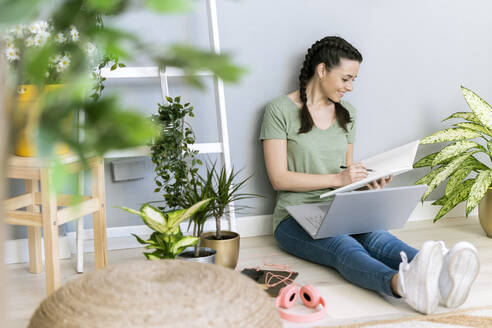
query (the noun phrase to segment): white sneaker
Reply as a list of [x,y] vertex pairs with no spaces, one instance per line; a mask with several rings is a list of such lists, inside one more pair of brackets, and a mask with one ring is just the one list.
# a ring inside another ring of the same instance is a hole
[[469,242],[462,241],[455,244],[449,252],[444,246],[443,251],[444,256],[442,270],[440,276],[439,283],[441,303],[447,307],[455,308],[463,304],[466,300],[472,285],[478,275],[479,269],[479,260],[476,248]]
[[398,292],[407,303],[410,306],[419,312],[426,314],[431,314],[437,310],[439,302],[439,279],[443,262],[442,243],[431,241],[427,241],[409,264],[406,252],[400,252],[402,259],[402,263],[400,263],[398,277]]

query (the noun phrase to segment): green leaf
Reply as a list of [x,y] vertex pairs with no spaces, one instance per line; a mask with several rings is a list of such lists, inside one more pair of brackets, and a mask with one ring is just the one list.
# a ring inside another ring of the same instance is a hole
[[466,128],[484,134],[488,136],[492,136],[492,131],[491,131],[483,126],[483,125],[476,123],[465,122],[462,122],[454,124],[454,126],[462,128]]
[[175,13],[186,12],[192,9],[193,7],[192,1],[188,0],[147,0],[147,7],[158,12],[171,13]]
[[133,214],[135,214],[139,216],[141,216],[144,214],[140,212],[132,209],[131,208],[123,207],[117,207],[119,208]]
[[429,184],[436,176],[439,173],[444,169],[444,167],[440,167],[431,171],[425,175],[415,182],[416,185],[427,184]]
[[155,231],[162,233],[168,232],[168,229],[166,225],[166,218],[164,214],[154,207],[147,203],[142,206],[141,210],[142,214],[142,218],[145,224]]
[[140,244],[146,245],[151,244],[148,246],[151,246],[155,244],[151,239],[150,241],[150,239],[146,241],[147,240],[144,240],[135,234],[132,233],[132,234],[137,240]]
[[473,169],[473,167],[471,166],[465,166],[467,167],[463,167],[456,170],[449,179],[445,189],[445,196],[449,197],[454,191],[470,173]]
[[160,260],[161,258],[152,253],[144,253],[144,256],[149,260]]
[[446,196],[444,196],[439,199],[433,202],[432,205],[437,205],[441,206],[445,204],[447,201],[448,200]]
[[413,165],[414,168],[420,168],[430,166],[431,167],[435,157],[437,156],[438,152],[436,152],[431,154],[430,154],[422,158]]
[[470,179],[465,181],[461,184],[459,186],[455,192],[448,197],[446,202],[437,214],[435,218],[434,217],[434,222],[436,222],[453,208],[467,198],[471,188],[474,183],[474,179]]
[[469,166],[470,166],[475,170],[489,170],[490,168],[478,160],[473,156],[471,156],[464,161],[462,167]]
[[420,139],[420,144],[429,144],[443,142],[454,141],[458,141],[477,138],[481,136],[480,134],[472,130],[467,129],[463,128],[448,128],[450,129],[445,129],[437,132],[421,140]]
[[186,236],[181,239],[172,245],[170,251],[175,254],[179,254],[179,250],[191,246],[195,245],[199,242],[200,238],[191,236]]
[[468,216],[471,211],[476,207],[487,191],[490,186],[492,182],[492,170],[484,171],[479,173],[475,179],[475,182],[470,191],[467,202],[466,209],[466,216]]
[[87,0],[87,5],[93,9],[97,11],[105,12],[109,12],[113,10],[116,6],[120,4],[121,0]]
[[193,215],[211,201],[211,199],[205,199],[195,204],[189,208],[184,210],[177,211],[169,213],[168,214],[170,225],[175,226],[187,219]]
[[476,142],[470,141],[464,140],[466,141],[460,141],[445,147],[440,151],[432,162],[432,166],[436,166],[449,159],[455,157],[472,148],[476,148],[483,147]]
[[489,104],[475,93],[469,89],[465,87],[461,86],[462,91],[466,101],[470,108],[484,126],[489,129],[492,129],[492,109]]
[[442,120],[443,122],[450,119],[455,118],[461,118],[472,122],[481,124],[480,121],[476,115],[472,112],[457,112]]
[[462,155],[461,155],[448,164],[449,165],[444,166],[442,171],[440,171],[428,185],[428,187],[424,193],[422,197],[422,201],[424,201],[437,186],[445,180],[465,161],[467,157],[471,156],[474,153],[467,153]]

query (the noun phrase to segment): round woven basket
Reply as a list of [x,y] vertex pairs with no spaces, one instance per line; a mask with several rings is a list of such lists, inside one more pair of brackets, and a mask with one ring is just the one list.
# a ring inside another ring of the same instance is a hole
[[282,323],[275,308],[273,300],[252,280],[232,270],[215,265],[175,260],[159,260],[157,261],[136,261],[108,268],[87,274],[80,278],[68,282],[42,302],[32,317],[29,326],[33,328],[82,327],[281,327]]

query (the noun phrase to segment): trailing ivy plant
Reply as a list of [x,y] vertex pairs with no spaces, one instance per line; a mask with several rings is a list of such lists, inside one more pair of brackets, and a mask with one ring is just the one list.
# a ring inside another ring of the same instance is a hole
[[168,103],[164,105],[158,104],[158,114],[152,116],[152,120],[160,126],[160,134],[152,141],[151,148],[151,155],[152,161],[155,165],[155,171],[156,175],[154,179],[157,186],[154,191],[163,193],[164,200],[169,208],[173,209],[186,207],[188,189],[198,183],[198,166],[203,163],[196,156],[199,150],[192,150],[190,146],[194,144],[195,138],[192,128],[185,120],[186,117],[194,117],[193,108],[189,103],[181,104],[180,97],[173,98],[167,97]]
[[[444,195],[432,204],[442,206],[434,219],[434,223],[441,218],[448,212],[462,201],[466,201],[466,217],[475,208],[486,193],[492,182],[492,169],[477,159],[475,155],[479,153],[485,153],[492,161],[492,107],[475,93],[461,85],[462,92],[471,112],[457,112],[444,119],[443,122],[452,119],[463,119],[464,122],[455,123],[452,127],[441,130],[421,140],[419,144],[429,144],[445,142],[452,142],[439,151],[426,156],[414,164],[414,168],[431,167],[431,171],[414,183],[417,184],[427,184],[428,188],[422,197],[423,202],[435,188],[449,178],[446,185]],[[485,142],[486,147],[472,139],[482,138]]]

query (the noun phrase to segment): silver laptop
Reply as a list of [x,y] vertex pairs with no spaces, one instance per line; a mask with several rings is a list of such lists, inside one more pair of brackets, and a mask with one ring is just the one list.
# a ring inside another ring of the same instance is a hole
[[355,191],[336,194],[331,202],[305,204],[285,207],[287,210],[302,227],[315,239],[331,237],[341,234],[354,234],[370,232],[382,229],[385,230],[401,228],[408,219],[427,187],[426,185],[409,186],[361,191]]

